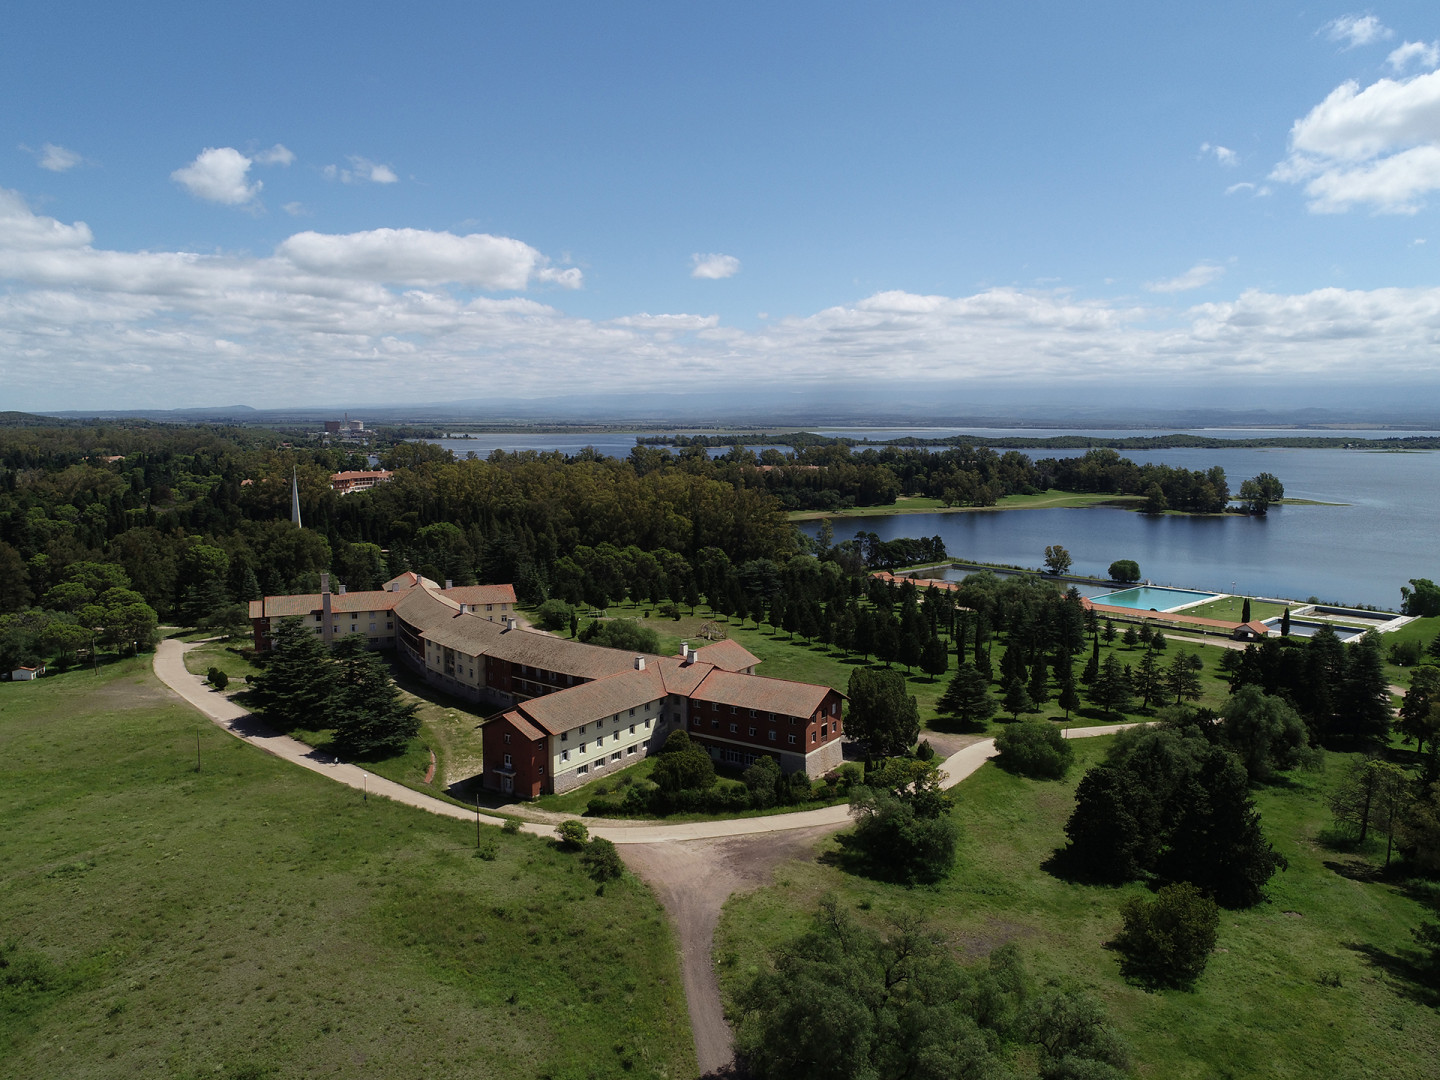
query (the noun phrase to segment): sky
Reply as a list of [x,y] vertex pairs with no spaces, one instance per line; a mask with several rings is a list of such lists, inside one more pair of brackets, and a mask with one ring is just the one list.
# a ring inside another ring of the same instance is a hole
[[1359,8],[1265,0],[1179,5],[1134,2],[590,3],[83,3],[23,0],[0,19],[0,410],[393,404],[698,392],[800,401],[840,391],[955,409],[996,401],[1231,405],[1238,408],[1413,404],[1440,389],[1440,7],[1414,2]]

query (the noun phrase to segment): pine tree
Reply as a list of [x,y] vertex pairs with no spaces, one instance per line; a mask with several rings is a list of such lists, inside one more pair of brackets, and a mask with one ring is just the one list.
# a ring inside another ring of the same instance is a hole
[[1069,721],[1071,712],[1080,707],[1081,703],[1072,674],[1067,673],[1067,678],[1062,682],[1059,697],[1057,702],[1058,706],[1064,710],[1065,720]]
[[1091,688],[1090,695],[1092,701],[1108,712],[1122,712],[1129,706],[1132,692],[1131,672],[1128,666],[1121,663],[1116,654],[1110,653],[1101,665],[1100,671]]
[[1012,713],[1013,719],[1018,720],[1019,713],[1033,711],[1034,704],[1026,690],[1025,686],[1018,677],[1012,676],[1006,685],[1003,702],[1003,708]]
[[361,635],[346,635],[334,649],[338,669],[331,712],[336,746],[342,757],[369,760],[402,752],[420,729],[416,705],[405,702],[382,657],[369,650]]
[[334,685],[333,662],[318,636],[298,616],[280,620],[273,628],[271,652],[263,670],[255,677],[246,699],[248,704],[278,730],[287,731],[299,726],[323,726]]
[[1028,696],[1036,709],[1041,708],[1050,699],[1046,664],[1037,662],[1032,668],[1027,689]]
[[1118,633],[1112,621],[1108,617],[1105,621],[1103,631],[1104,639],[1107,644],[1113,643]]
[[981,726],[994,715],[997,706],[989,687],[989,678],[970,665],[960,664],[946,690],[937,703],[936,711],[942,715],[952,716],[968,725]]
[[1086,685],[1092,685],[1098,676],[1100,669],[1100,648],[1099,637],[1094,637],[1093,642],[1093,647],[1091,656],[1082,672],[1081,679]]
[[1142,709],[1148,709],[1152,701],[1159,698],[1163,688],[1161,673],[1154,651],[1146,650],[1142,656],[1135,672],[1134,683],[1135,690],[1142,698]]
[[931,676],[932,681],[948,669],[949,652],[944,643],[937,636],[933,636],[928,639],[923,647],[919,663],[922,670]]
[[1241,623],[1249,623],[1251,620],[1251,603],[1248,597],[1243,600]]
[[1286,606],[1282,614],[1281,625],[1281,636],[1287,638],[1291,635],[1291,615],[1289,606]]
[[1128,625],[1121,639],[1123,644],[1128,648],[1134,648],[1138,643],[1140,639],[1136,629],[1134,625]]

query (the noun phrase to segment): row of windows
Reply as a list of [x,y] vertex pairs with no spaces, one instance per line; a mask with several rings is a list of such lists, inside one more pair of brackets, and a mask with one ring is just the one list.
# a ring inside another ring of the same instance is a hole
[[[611,764],[618,762],[625,756],[637,754],[637,747],[632,745],[624,751],[624,755],[619,751],[613,752],[608,759]],[[589,772],[590,764],[579,764],[576,769],[576,774],[585,774]],[[598,770],[604,768],[606,764],[604,757],[594,762],[594,767]]]

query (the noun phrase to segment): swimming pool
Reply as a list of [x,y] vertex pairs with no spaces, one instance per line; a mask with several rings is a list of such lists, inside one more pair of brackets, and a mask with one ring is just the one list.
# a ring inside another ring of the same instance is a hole
[[[1311,637],[1323,626],[1329,626],[1342,642],[1364,635],[1365,630],[1315,621],[1291,618],[1290,636],[1307,638]],[[1279,635],[1282,624],[1282,617],[1273,617],[1263,621],[1274,635]]]
[[1092,602],[1104,605],[1144,610],[1171,611],[1182,606],[1217,598],[1215,593],[1152,586],[1141,586],[1125,590],[1088,597]]

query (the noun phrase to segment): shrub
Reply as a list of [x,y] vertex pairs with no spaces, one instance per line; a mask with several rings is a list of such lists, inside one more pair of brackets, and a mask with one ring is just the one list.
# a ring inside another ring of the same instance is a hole
[[511,835],[518,834],[521,829],[521,820],[513,817],[506,817],[502,827],[502,831]]
[[549,631],[559,632],[569,628],[571,618],[575,613],[575,608],[562,599],[554,598],[543,602],[537,610],[537,621],[542,628]]
[[1148,985],[1189,988],[1203,972],[1216,942],[1220,914],[1216,903],[1202,894],[1194,885],[1184,882],[1162,887],[1152,902],[1136,896],[1127,899],[1121,907],[1123,926],[1115,944],[1125,956],[1124,974]]
[[1062,732],[1047,721],[1027,721],[1004,727],[996,737],[996,745],[999,751],[996,763],[1008,771],[1025,776],[1048,779],[1062,779],[1073,762],[1074,752],[1070,742],[1064,738]]
[[229,677],[224,671],[217,667],[211,666],[207,672],[206,679],[215,689],[221,691],[225,690],[228,685]]
[[492,834],[483,838],[476,846],[475,857],[485,861],[494,861],[498,854],[498,842]]
[[782,779],[780,768],[774,759],[763,755],[743,773],[743,782],[748,790],[751,802],[757,808],[767,808],[775,804]]
[[620,877],[625,869],[614,843],[601,837],[590,841],[585,847],[580,856],[580,862],[586,868],[592,879],[600,883]]
[[576,850],[582,849],[590,838],[587,826],[577,820],[568,820],[561,823],[556,830],[559,839],[563,846]]

